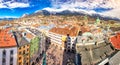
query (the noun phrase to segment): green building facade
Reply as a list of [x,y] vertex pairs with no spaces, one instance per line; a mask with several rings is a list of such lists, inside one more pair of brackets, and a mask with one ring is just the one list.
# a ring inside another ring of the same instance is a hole
[[40,38],[38,37],[33,38],[30,42],[30,57],[31,57],[36,53],[38,52],[40,42]]

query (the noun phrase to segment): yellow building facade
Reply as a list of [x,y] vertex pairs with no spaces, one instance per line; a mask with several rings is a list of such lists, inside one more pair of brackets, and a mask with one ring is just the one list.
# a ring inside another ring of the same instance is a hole
[[30,65],[30,44],[25,44],[27,45],[24,45],[18,48],[18,64],[16,65]]

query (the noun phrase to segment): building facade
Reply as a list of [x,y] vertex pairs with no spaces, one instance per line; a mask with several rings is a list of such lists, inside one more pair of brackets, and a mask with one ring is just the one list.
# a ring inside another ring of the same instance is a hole
[[17,65],[17,45],[14,37],[12,33],[11,32],[10,28],[6,28],[8,29],[1,29],[0,32],[0,65]]
[[28,63],[30,63],[29,59],[30,61],[30,56],[29,53],[30,55],[30,51],[29,48],[30,50],[30,45],[28,41],[27,42],[26,37],[25,39],[20,31],[14,31],[10,29],[12,28],[6,28],[2,30],[0,30],[0,57],[1,55],[0,60],[0,65],[31,65]]
[[[79,27],[74,26],[68,27],[70,26],[67,26],[63,27],[56,27],[52,28],[49,32],[49,36],[47,37],[50,37],[52,43],[55,43],[60,46],[64,49],[64,47],[67,47],[72,48],[72,47],[75,42],[76,36],[78,35]],[[69,34],[70,39],[69,42],[69,44],[67,40],[67,36],[67,35]],[[64,40],[64,41],[62,40],[64,36],[65,38],[66,36],[66,40]],[[66,41],[68,43],[65,43],[65,41]]]
[[18,48],[18,64],[16,65],[30,65],[29,62],[30,64],[29,58],[30,60],[29,52],[30,54],[29,47],[30,49],[30,45],[28,44],[25,45]]
[[[8,47],[10,48],[6,47],[8,48],[5,47],[4,48],[0,48],[0,65],[17,65],[17,47]],[[1,42],[1,44],[2,44],[2,43]]]

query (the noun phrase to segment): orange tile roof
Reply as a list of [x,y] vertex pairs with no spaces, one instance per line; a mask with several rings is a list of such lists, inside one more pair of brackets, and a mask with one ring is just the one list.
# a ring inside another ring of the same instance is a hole
[[4,29],[0,30],[0,48],[9,47],[17,46],[16,43],[15,39],[12,34],[13,33],[9,33],[9,31],[12,29],[9,28],[5,28],[7,29],[2,30]]
[[31,26],[35,27],[39,27],[41,25],[37,24],[35,24]]
[[85,26],[81,26],[80,28],[82,32],[82,33],[87,32],[91,31],[90,30],[90,28]]
[[63,35],[65,35],[69,34],[71,36],[76,36],[77,35],[80,28],[78,27],[72,26],[74,27],[63,27],[65,28],[55,27],[50,30],[50,32],[51,32]]
[[26,35],[27,38],[32,39],[34,36],[32,34],[28,33]]
[[117,32],[117,35],[110,38],[110,41],[113,46],[117,49],[120,50],[120,33],[118,34]]

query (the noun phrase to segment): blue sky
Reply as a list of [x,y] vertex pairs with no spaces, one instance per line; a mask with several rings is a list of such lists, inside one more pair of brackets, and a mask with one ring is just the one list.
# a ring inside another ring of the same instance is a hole
[[[57,12],[64,10],[76,11],[78,12],[83,11],[87,13],[88,14],[99,14],[103,16],[117,17],[120,18],[120,15],[118,14],[120,10],[120,5],[119,5],[114,4],[119,2],[116,2],[116,1],[112,3],[109,1],[104,2],[104,0],[99,0],[102,2],[97,1],[93,1],[91,2],[84,0],[86,1],[72,0],[29,0],[29,2],[25,3],[21,2],[17,2],[13,0],[5,2],[1,2],[5,0],[0,0],[0,18],[18,18],[22,16],[24,14],[31,14],[38,10],[47,9],[45,10],[54,11],[59,11]],[[26,0],[20,0],[23,1],[28,1]]]
[[[9,18],[9,17],[21,17],[23,14],[31,14],[34,13],[35,11],[40,10],[47,7],[51,7],[51,4],[49,0],[36,0],[37,1],[34,0],[29,2],[29,6],[26,5],[24,5],[24,7],[23,6],[18,6],[17,4],[16,6],[12,6],[10,5],[10,6],[8,5],[9,7],[3,7],[3,6],[0,6],[1,8],[0,8],[0,18]],[[28,4],[28,3],[24,3],[24,4]],[[19,3],[18,3],[19,4]],[[18,6],[18,7],[17,6]]]

